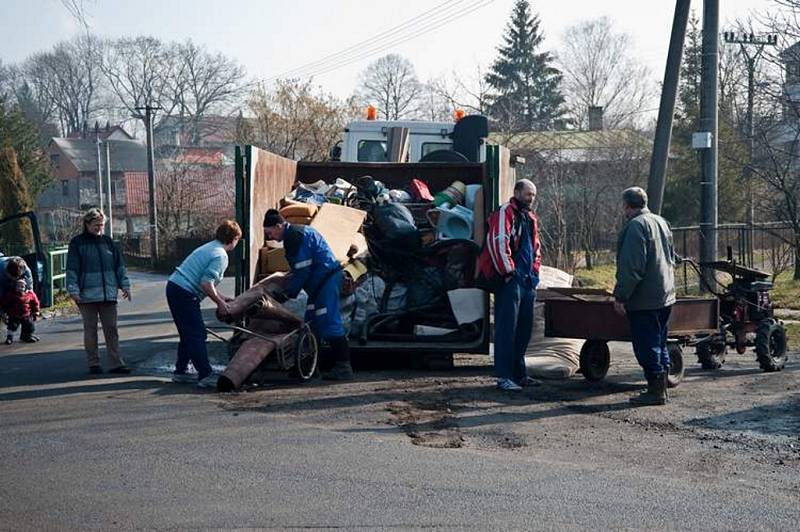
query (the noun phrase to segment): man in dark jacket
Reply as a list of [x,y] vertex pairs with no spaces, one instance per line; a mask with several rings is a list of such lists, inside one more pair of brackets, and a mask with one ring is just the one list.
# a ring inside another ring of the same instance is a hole
[[98,351],[98,336],[97,325],[99,316],[106,343],[107,353],[111,363],[110,373],[129,373],[130,369],[125,364],[119,353],[119,341],[117,323],[117,294],[119,290],[124,298],[130,300],[130,285],[122,255],[110,237],[104,235],[106,217],[100,209],[94,208],[88,211],[83,219],[84,231],[70,241],[67,259],[66,288],[80,310],[84,326],[84,340],[90,373],[97,374],[102,373]]
[[648,211],[646,191],[638,187],[632,187],[623,191],[623,208],[626,221],[618,238],[616,285],[614,291],[615,309],[618,313],[627,315],[631,330],[633,349],[638,362],[643,368],[648,385],[647,390],[630,400],[635,404],[648,405],[664,405],[667,399],[666,388],[670,364],[667,346],[667,327],[672,305],[676,299],[674,276],[675,256],[671,231],[668,223],[661,217]]

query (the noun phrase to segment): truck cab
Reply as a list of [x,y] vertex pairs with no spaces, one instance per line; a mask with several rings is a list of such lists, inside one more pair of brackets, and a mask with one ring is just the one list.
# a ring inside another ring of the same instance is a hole
[[488,135],[488,119],[480,115],[458,116],[457,120],[450,122],[440,122],[409,120],[396,120],[390,121],[370,119],[350,122],[345,128],[339,159],[343,162],[363,163],[374,162],[390,162],[387,157],[389,131],[393,128],[403,128],[408,130],[409,134],[408,158],[402,162],[486,162],[486,139]]

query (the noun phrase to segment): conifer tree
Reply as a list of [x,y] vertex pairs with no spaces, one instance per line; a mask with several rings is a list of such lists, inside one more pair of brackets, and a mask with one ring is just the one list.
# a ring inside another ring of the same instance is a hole
[[538,15],[532,15],[529,0],[516,0],[502,43],[498,48],[498,56],[486,77],[486,81],[494,91],[490,112],[501,128],[513,131],[528,130],[526,131],[552,129],[555,120],[564,114],[564,99],[559,89],[562,74],[552,64],[554,60],[548,51],[539,51],[543,41]]

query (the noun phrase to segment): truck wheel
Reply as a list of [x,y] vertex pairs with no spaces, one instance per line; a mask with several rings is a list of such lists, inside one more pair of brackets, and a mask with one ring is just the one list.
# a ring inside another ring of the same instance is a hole
[[668,344],[668,350],[670,362],[670,366],[668,375],[667,384],[668,388],[674,388],[681,382],[684,376],[685,368],[683,358],[683,351],[680,345],[676,343]]
[[580,369],[582,374],[588,381],[593,382],[602,380],[607,374],[610,364],[610,352],[606,341],[600,340],[587,340],[582,347],[580,354]]
[[704,370],[716,370],[721,368],[725,361],[726,347],[724,341],[711,340],[697,345],[696,352],[698,360]]
[[756,336],[756,349],[757,360],[762,370],[766,372],[775,372],[783,369],[787,359],[787,340],[785,328],[782,323],[770,318],[762,320],[758,324]]
[[307,382],[312,379],[317,369],[318,355],[318,344],[315,336],[310,330],[308,326],[304,326],[298,335],[295,346],[295,365],[292,369],[292,374],[302,383]]

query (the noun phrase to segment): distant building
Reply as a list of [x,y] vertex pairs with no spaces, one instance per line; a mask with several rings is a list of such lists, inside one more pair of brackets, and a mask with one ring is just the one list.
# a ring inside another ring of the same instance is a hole
[[39,196],[37,209],[45,232],[55,239],[63,239],[62,233],[70,229],[69,222],[70,214],[75,217],[83,210],[100,204],[98,193],[98,143],[104,207],[108,210],[108,187],[106,146],[108,146],[111,172],[111,204],[115,222],[115,233],[124,233],[131,230],[125,219],[126,193],[125,181],[127,173],[147,171],[146,149],[143,143],[135,139],[121,128],[109,128],[87,136],[74,134],[65,138],[53,138],[47,147],[55,178],[53,184]]

